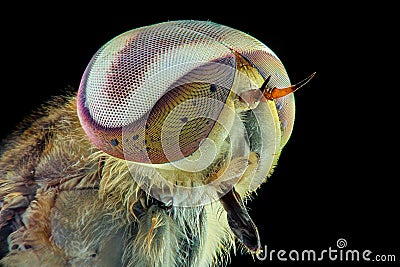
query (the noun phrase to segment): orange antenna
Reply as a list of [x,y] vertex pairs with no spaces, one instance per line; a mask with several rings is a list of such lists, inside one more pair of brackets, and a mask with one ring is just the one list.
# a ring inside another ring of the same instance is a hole
[[282,97],[294,92],[306,84],[315,76],[316,72],[313,73],[303,80],[294,85],[284,88],[277,88],[275,87],[271,89],[268,89],[267,86],[271,76],[270,76],[265,80],[260,89],[264,96],[266,100],[271,100]]

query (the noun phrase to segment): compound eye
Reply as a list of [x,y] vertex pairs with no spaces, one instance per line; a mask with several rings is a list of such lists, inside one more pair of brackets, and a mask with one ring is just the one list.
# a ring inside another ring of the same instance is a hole
[[234,80],[236,64],[234,55],[227,47],[203,34],[194,34],[192,29],[170,23],[166,23],[133,30],[118,36],[103,46],[93,57],[82,78],[78,95],[78,114],[82,125],[90,140],[100,149],[113,156],[134,162],[160,164],[181,160],[197,151],[201,142],[208,137],[224,107]]

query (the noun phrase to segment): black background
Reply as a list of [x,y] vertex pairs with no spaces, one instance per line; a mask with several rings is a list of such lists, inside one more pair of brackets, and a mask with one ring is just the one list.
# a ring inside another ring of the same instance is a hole
[[[396,15],[391,14],[393,8],[382,3],[378,6],[348,6],[344,3],[328,2],[319,5],[303,3],[297,6],[287,3],[276,6],[246,2],[223,4],[218,9],[205,2],[181,5],[182,10],[177,10],[178,4],[161,5],[149,1],[141,6],[129,7],[113,2],[83,10],[83,6],[29,6],[4,8],[3,13],[10,13],[8,18],[2,17],[2,80],[0,114],[1,121],[0,138],[6,137],[17,123],[51,96],[63,93],[67,87],[77,88],[85,68],[94,53],[107,41],[121,33],[134,28],[168,20],[185,19],[209,20],[241,30],[261,40],[275,52],[284,64],[291,80],[297,82],[316,70],[316,75],[309,85],[296,92],[296,120],[292,137],[283,151],[273,176],[258,192],[258,197],[248,203],[249,211],[259,229],[262,245],[268,245],[269,250],[313,249],[317,251],[335,247],[339,238],[347,239],[348,249],[371,250],[374,254],[395,254],[398,262],[400,258],[398,228],[398,171],[398,141],[396,92],[399,88],[395,77],[398,51],[394,49],[395,23]],[[232,266],[283,266],[283,262],[254,260],[248,255],[232,257]],[[286,262],[290,266],[296,266],[296,262]],[[394,266],[389,263],[381,263],[382,266]]]

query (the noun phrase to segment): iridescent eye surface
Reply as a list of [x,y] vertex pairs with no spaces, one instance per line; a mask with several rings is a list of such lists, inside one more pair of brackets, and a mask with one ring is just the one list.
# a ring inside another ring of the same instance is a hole
[[[82,126],[93,143],[100,149],[113,156],[135,162],[158,164],[176,161],[189,156],[198,150],[203,140],[209,137],[229,99],[237,91],[259,88],[262,82],[252,77],[251,72],[247,73],[238,70],[238,57],[243,57],[264,81],[269,76],[271,87],[283,88],[291,85],[281,62],[269,48],[254,38],[236,29],[205,21],[172,21],[135,29],[122,34],[113,39],[98,50],[87,67],[81,82],[78,97],[78,113]],[[282,144],[285,144],[292,130],[294,117],[294,107],[293,94],[275,100],[282,133]],[[237,82],[239,74],[244,75],[249,82],[243,82],[245,88],[233,88]]]

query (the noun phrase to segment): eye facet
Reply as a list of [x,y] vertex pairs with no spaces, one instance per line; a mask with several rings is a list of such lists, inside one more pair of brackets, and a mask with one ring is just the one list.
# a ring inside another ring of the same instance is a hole
[[[90,140],[100,149],[113,156],[135,162],[157,164],[178,161],[191,155],[198,150],[201,142],[211,134],[214,126],[231,95],[238,76],[240,60],[245,60],[266,80],[269,76],[271,86],[278,88],[290,87],[290,83],[282,63],[268,47],[251,36],[232,28],[205,21],[171,21],[131,30],[116,37],[99,49],[90,62],[82,78],[78,95],[78,114],[82,125]],[[294,117],[294,103],[292,94],[275,100],[282,125],[282,141],[286,141],[292,129]],[[179,141],[176,148],[171,148],[169,143],[162,140],[175,139]],[[249,73],[247,80],[253,79]]]

